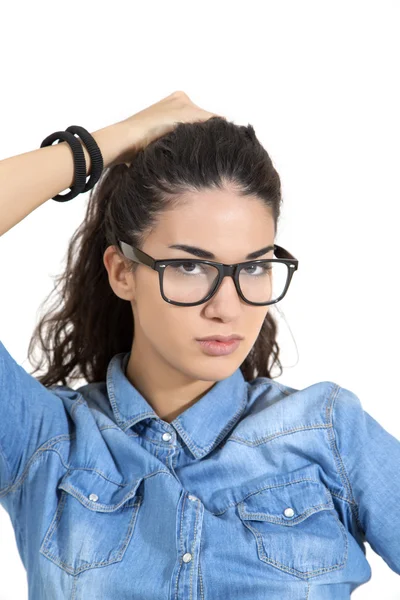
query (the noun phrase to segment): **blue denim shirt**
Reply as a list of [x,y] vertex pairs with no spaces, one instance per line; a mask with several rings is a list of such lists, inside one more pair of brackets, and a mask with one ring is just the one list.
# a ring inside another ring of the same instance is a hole
[[262,376],[246,383],[239,368],[229,377],[216,383],[203,397],[169,424],[161,419],[124,375],[129,354],[116,354],[109,363],[106,380],[74,389],[64,386],[45,387],[19,366],[0,342],[0,502],[10,516],[21,558],[27,573],[30,600],[74,599],[257,600],[346,600],[352,591],[372,577],[364,544],[366,540],[395,573],[400,574],[400,442],[367,413],[354,393],[330,381],[319,382],[299,391]]

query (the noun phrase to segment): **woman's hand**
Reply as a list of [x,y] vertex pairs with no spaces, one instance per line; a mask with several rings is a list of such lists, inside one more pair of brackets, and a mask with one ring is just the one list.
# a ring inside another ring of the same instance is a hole
[[[119,157],[119,162],[129,163],[129,159],[133,157],[138,150],[143,148],[156,139],[173,130],[179,122],[189,122],[204,121],[216,116],[225,117],[202,109],[192,102],[185,92],[181,91],[177,91],[128,118],[120,122],[119,125],[123,125],[127,132],[131,133],[131,141],[130,148],[126,148],[124,155]],[[127,133],[126,139],[128,144],[130,139],[129,133]]]

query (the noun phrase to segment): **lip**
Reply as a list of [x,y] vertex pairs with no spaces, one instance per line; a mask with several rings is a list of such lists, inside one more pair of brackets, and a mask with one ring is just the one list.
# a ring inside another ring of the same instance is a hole
[[197,341],[214,341],[225,342],[229,342],[233,340],[240,340],[244,338],[240,336],[235,334],[233,334],[229,336],[221,336],[215,335],[217,336],[211,336],[203,338],[198,338]]
[[224,356],[232,353],[240,346],[241,340],[237,338],[235,339],[231,339],[231,341],[225,342],[221,342],[214,340],[197,340],[204,353],[213,356]]

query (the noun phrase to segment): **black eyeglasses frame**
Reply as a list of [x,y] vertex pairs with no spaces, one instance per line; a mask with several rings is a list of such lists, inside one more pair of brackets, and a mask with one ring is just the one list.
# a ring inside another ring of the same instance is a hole
[[[294,273],[298,268],[299,261],[289,252],[281,246],[274,244],[274,253],[277,258],[273,259],[257,259],[229,265],[204,259],[181,258],[175,259],[156,260],[145,252],[123,241],[119,240],[120,250],[126,258],[140,264],[148,266],[159,273],[160,292],[162,297],[167,303],[179,306],[194,306],[202,304],[208,301],[218,290],[225,276],[230,276],[233,278],[238,295],[248,304],[256,306],[264,306],[274,304],[283,299],[287,292]],[[193,303],[182,303],[171,300],[165,296],[163,289],[163,276],[164,270],[169,264],[184,263],[186,262],[197,264],[206,264],[211,265],[218,269],[219,275],[217,280],[213,288],[205,298],[200,301]],[[275,300],[264,303],[257,303],[247,300],[244,296],[240,288],[239,279],[239,272],[242,267],[251,264],[262,264],[266,262],[279,262],[288,265],[288,274],[285,287],[281,295]]]

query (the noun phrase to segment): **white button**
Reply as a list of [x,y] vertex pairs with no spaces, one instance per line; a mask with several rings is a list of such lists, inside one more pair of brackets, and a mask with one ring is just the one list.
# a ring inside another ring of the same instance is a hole
[[95,494],[90,494],[89,499],[90,500],[94,502],[97,502],[98,498],[99,497]]
[[196,501],[197,499],[197,497],[193,495],[189,495],[188,498],[193,501]]
[[287,517],[293,517],[294,515],[294,510],[291,508],[286,508],[284,511],[284,515]]
[[192,555],[189,553],[185,553],[183,557],[183,562],[187,563],[191,561],[192,559]]
[[165,441],[170,441],[170,440],[172,436],[170,433],[167,432],[163,434],[162,439]]

